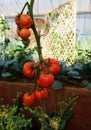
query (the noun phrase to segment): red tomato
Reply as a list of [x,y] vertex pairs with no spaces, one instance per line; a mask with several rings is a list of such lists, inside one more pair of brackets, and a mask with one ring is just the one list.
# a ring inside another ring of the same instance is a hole
[[27,14],[21,14],[20,17],[19,21],[20,25],[21,28],[25,28],[29,29],[30,28],[32,24],[32,20],[30,16]]
[[37,99],[43,99],[47,98],[48,94],[48,93],[47,89],[43,88],[42,90],[37,90],[35,91],[35,95]]
[[35,62],[28,62],[24,64],[23,69],[23,73],[26,77],[30,78],[34,78],[35,74],[35,72],[37,69],[36,70],[37,66],[37,63]]
[[35,94],[34,93],[30,95],[29,93],[25,93],[23,96],[23,103],[28,106],[33,104],[35,100]]
[[44,99],[48,97],[48,92],[46,88],[43,88],[41,91],[42,98]]
[[22,28],[19,33],[19,36],[23,39],[28,39],[28,38],[31,34],[29,29],[23,28]]
[[42,65],[42,70],[45,72],[50,71],[50,73],[54,75],[60,72],[60,64],[56,59],[48,58],[49,59],[45,59],[43,64]]
[[37,85],[42,88],[47,88],[52,86],[54,82],[54,76],[51,74],[47,74],[41,73],[39,77],[39,79],[37,79]]
[[40,90],[36,90],[35,93],[35,97],[38,99],[42,99],[41,90],[39,91]]

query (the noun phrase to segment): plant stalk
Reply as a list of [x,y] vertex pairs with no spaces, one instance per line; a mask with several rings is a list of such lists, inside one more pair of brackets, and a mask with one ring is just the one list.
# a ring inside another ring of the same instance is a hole
[[40,37],[40,36],[37,31],[34,23],[33,10],[34,0],[31,0],[30,5],[28,5],[29,14],[30,14],[33,21],[32,28],[35,35],[36,40],[37,44],[37,50],[39,58],[40,63],[42,60],[43,60],[41,48]]
[[20,14],[22,14],[26,6],[30,4],[27,2],[26,2]]

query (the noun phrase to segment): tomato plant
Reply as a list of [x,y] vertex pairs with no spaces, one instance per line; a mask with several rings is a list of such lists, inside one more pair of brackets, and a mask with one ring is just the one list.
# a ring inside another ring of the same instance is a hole
[[47,98],[48,94],[48,93],[47,89],[43,88],[44,89],[38,90],[35,91],[35,95],[37,99],[43,99]]
[[26,77],[30,78],[34,78],[35,74],[35,73],[37,70],[37,63],[35,62],[28,62],[24,64],[23,69],[23,73]]
[[51,74],[49,74],[41,73],[38,79],[37,80],[37,85],[42,88],[47,88],[52,86],[54,82],[54,76]]
[[58,73],[59,73],[61,68],[60,69],[60,64],[56,59],[48,58],[49,59],[44,59],[44,61],[42,65],[42,69],[44,72],[48,72],[48,71],[52,74],[54,75]]
[[30,94],[29,93],[25,93],[23,96],[23,103],[28,106],[33,104],[35,100],[35,94],[34,93]]

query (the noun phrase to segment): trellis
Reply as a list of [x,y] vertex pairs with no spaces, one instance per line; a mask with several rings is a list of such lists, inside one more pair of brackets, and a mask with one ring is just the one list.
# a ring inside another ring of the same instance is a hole
[[69,65],[73,63],[74,63],[76,54],[76,49],[75,45],[76,41],[76,0],[71,0],[61,5],[57,8],[51,12],[46,15],[46,23],[45,30],[46,28],[45,34],[44,38],[43,36],[42,49],[44,58],[50,57],[52,58],[56,58],[57,60],[61,60],[66,62]]

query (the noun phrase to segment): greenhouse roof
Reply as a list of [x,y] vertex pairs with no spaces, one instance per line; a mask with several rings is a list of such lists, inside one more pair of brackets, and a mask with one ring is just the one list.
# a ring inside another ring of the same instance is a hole
[[[26,2],[30,2],[30,0],[0,0],[0,15],[2,15],[2,14],[6,16],[7,17],[13,17],[17,15],[21,10]],[[68,1],[72,1],[70,0],[35,0],[34,5],[34,15],[40,16],[38,15],[44,15],[58,7],[60,5]],[[91,10],[91,3],[90,3],[91,1],[89,0],[77,0],[77,10],[80,11],[87,11]],[[27,11],[27,8],[24,10]]]

